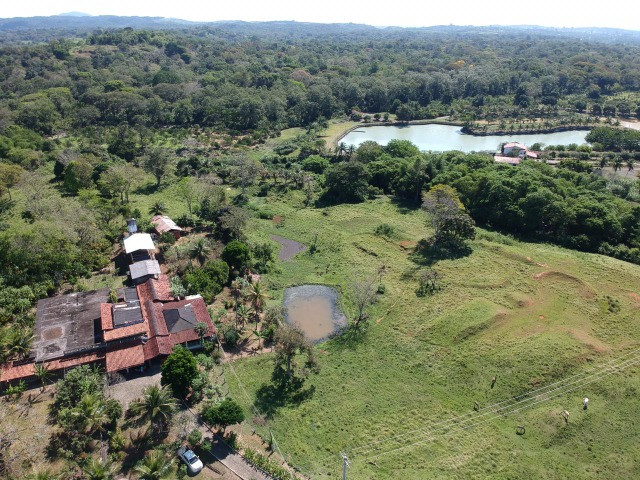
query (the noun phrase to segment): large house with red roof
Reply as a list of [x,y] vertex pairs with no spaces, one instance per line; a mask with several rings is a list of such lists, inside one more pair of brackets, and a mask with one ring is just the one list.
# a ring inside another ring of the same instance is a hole
[[122,288],[117,291],[118,302],[109,303],[109,289],[104,289],[92,292],[73,293],[40,300],[37,305],[35,336],[30,355],[27,359],[3,365],[0,372],[0,382],[6,382],[34,377],[36,364],[42,364],[50,371],[63,373],[66,369],[85,364],[97,364],[103,366],[108,373],[114,373],[144,366],[153,360],[170,354],[174,346],[179,344],[191,348],[201,347],[201,340],[194,327],[200,322],[208,326],[208,332],[203,338],[214,338],[216,330],[204,300],[198,295],[179,300],[171,295],[169,278],[162,274],[134,287]]
[[534,159],[538,159],[538,154],[528,149],[526,145],[516,142],[510,142],[502,145],[500,153],[494,154],[494,160],[499,163],[506,163],[512,165],[518,165],[523,160],[527,158]]

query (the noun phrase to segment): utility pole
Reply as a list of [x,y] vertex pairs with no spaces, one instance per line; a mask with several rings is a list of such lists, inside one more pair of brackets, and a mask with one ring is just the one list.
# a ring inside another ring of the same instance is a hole
[[347,467],[351,466],[350,465],[350,463],[346,454],[347,453],[341,452],[342,457],[343,461],[343,480],[347,480]]

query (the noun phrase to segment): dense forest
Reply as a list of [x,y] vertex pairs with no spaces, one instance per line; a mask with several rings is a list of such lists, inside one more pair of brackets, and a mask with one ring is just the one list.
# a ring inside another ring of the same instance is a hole
[[431,118],[454,111],[477,117],[501,113],[542,113],[561,104],[581,112],[588,108],[607,108],[608,114],[638,115],[637,100],[614,96],[622,92],[637,92],[640,88],[640,46],[599,43],[545,33],[473,30],[455,29],[385,32],[362,27],[318,33],[300,28],[249,31],[232,26],[213,28],[201,27],[183,31],[126,29],[95,32],[83,38],[62,38],[45,44],[4,46],[0,52],[1,122],[11,121],[47,136],[61,130],[103,127],[151,128],[198,126],[264,135],[286,127],[305,125],[340,113],[412,111],[412,118]]

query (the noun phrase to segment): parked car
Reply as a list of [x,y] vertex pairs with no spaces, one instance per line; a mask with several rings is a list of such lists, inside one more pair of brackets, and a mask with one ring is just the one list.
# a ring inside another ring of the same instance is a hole
[[199,473],[203,468],[203,463],[196,454],[185,446],[182,446],[177,452],[179,457],[186,465],[190,473],[195,474]]

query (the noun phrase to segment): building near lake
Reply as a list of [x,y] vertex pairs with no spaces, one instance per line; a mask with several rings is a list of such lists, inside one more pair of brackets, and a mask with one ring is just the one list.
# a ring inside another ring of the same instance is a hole
[[498,163],[503,163],[513,165],[518,165],[523,159],[537,159],[538,155],[536,152],[529,150],[527,146],[521,143],[515,142],[509,142],[501,145],[500,152],[495,154],[494,155],[494,160]]
[[35,377],[35,364],[43,364],[49,371],[62,373],[69,368],[84,364],[96,364],[102,366],[109,374],[142,367],[155,359],[164,357],[171,353],[174,346],[179,344],[191,349],[200,348],[203,343],[194,326],[202,322],[209,328],[203,339],[209,339],[215,336],[216,330],[203,299],[198,295],[176,300],[171,293],[169,277],[161,274],[134,287],[117,289],[115,303],[109,303],[109,289],[63,295],[40,300],[37,305],[35,337],[29,356],[24,360],[3,365],[0,372],[0,383]]

